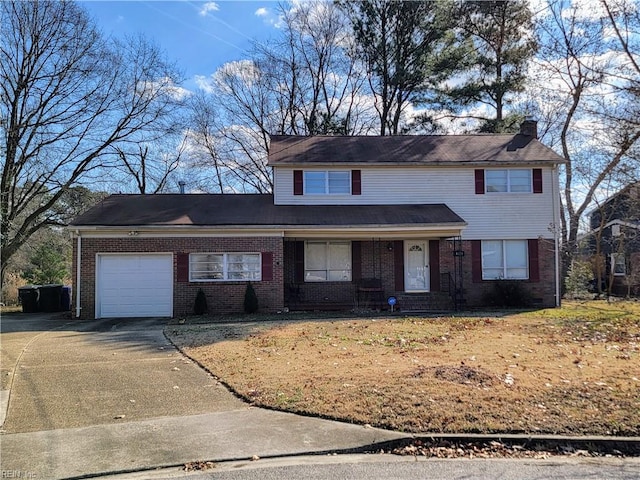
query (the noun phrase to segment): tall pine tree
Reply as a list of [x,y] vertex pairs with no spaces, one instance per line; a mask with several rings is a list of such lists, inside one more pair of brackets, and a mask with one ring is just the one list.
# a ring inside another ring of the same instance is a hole
[[469,0],[462,3],[459,10],[460,28],[464,35],[473,42],[474,53],[463,62],[461,76],[462,82],[443,88],[440,93],[447,104],[455,110],[483,104],[495,112],[495,116],[484,116],[481,120],[480,131],[498,133],[517,129],[519,118],[517,114],[510,114],[506,108],[512,95],[523,91],[526,74],[526,63],[536,54],[537,46],[533,32],[532,13],[526,0],[513,0],[485,1]]
[[357,54],[366,67],[370,87],[375,96],[375,105],[380,121],[380,135],[394,135],[400,133],[402,126],[402,116],[408,105],[416,100],[419,93],[424,89],[437,84],[450,75],[461,55],[454,27],[453,2],[446,0],[424,1],[370,0],[358,1],[340,0],[338,3],[348,16],[354,31]]

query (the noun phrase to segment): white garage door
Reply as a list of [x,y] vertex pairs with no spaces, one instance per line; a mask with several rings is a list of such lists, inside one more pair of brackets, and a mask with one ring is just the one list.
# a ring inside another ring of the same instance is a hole
[[97,257],[96,312],[96,318],[127,317],[171,317],[173,313],[173,259],[172,254],[124,254],[120,255],[102,254]]

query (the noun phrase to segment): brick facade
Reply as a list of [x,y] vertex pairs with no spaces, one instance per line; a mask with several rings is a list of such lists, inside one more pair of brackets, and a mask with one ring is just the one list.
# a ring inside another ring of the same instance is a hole
[[[216,252],[271,252],[273,256],[273,280],[253,283],[262,312],[280,311],[285,307],[295,308],[297,304],[314,309],[352,309],[372,299],[359,297],[358,286],[361,280],[379,279],[383,288],[377,299],[384,299],[391,295],[402,295],[396,288],[396,275],[402,271],[395,268],[396,249],[401,248],[402,242],[378,240],[360,241],[360,272],[353,272],[352,282],[305,282],[296,278],[296,241],[274,237],[250,237],[144,238],[82,238],[81,318],[95,318],[96,258],[97,253],[172,253],[174,257],[174,294],[173,305],[174,317],[192,314],[196,294],[201,287],[206,295],[210,313],[242,313],[246,282],[180,282],[177,275],[177,257],[179,253]],[[542,239],[538,241],[539,281],[523,281],[519,282],[530,295],[535,306],[550,307],[555,305],[554,241]],[[485,297],[494,287],[495,281],[474,282],[472,276],[471,241],[461,241],[460,248],[466,253],[462,259],[462,271],[464,306],[473,308],[485,305]],[[442,283],[454,274],[454,244],[452,240],[440,240],[439,245],[439,272]],[[74,242],[74,281],[76,277],[77,243]],[[74,284],[74,296],[78,289]],[[448,290],[443,283],[442,290]]]
[[[294,241],[284,241],[284,258],[285,304],[298,303],[320,309],[324,304],[345,307],[357,307],[358,292],[356,274],[351,282],[305,282],[295,278],[296,251]],[[361,255],[361,279],[375,278],[381,280],[384,300],[390,295],[401,296],[403,292],[396,289],[395,249],[399,248],[400,242],[377,240],[373,241],[360,241]],[[550,240],[538,239],[539,281],[517,281],[530,296],[534,306],[549,307],[555,306],[554,242]],[[460,247],[464,253],[462,260],[462,274],[464,306],[474,308],[486,306],[486,297],[494,288],[496,281],[487,281],[473,282],[472,269],[471,241],[461,241]],[[440,289],[448,293],[449,289],[444,283],[451,277],[453,282],[455,270],[454,241],[441,239],[439,243],[439,276],[442,283]],[[432,285],[432,290],[438,288]]]
[[[553,240],[538,239],[539,281],[535,282],[527,280],[517,281],[530,296],[534,306],[547,307],[555,306],[556,299],[554,266],[555,250]],[[485,280],[474,282],[472,276],[472,268],[471,241],[461,241],[461,248],[465,253],[462,264],[463,291],[466,307],[481,307],[486,305],[485,298],[490,293],[496,284],[496,280]],[[453,241],[440,241],[440,268],[442,273],[454,271]]]
[[[283,239],[278,237],[247,237],[147,238],[143,237],[123,238],[99,238],[83,237],[81,243],[82,262],[80,292],[81,298],[81,318],[95,318],[96,268],[96,256],[100,253],[172,253],[174,264],[174,287],[173,312],[175,317],[192,314],[196,295],[200,287],[206,293],[209,313],[231,313],[243,311],[246,282],[179,282],[177,276],[177,254],[182,253],[215,252],[243,252],[247,253],[269,252],[273,254],[273,280],[253,283],[259,303],[260,311],[265,312],[277,311],[283,309]],[[75,284],[76,276],[77,242],[74,238],[73,264],[74,296],[79,288]],[[72,308],[75,312],[75,297]]]

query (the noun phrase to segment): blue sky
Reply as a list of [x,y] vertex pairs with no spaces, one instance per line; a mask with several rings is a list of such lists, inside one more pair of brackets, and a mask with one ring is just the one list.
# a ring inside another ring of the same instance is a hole
[[244,52],[250,48],[252,39],[263,41],[276,33],[274,25],[277,20],[277,3],[273,1],[250,1],[234,0],[210,2],[198,1],[168,1],[86,1],[80,2],[96,21],[98,26],[105,34],[119,37],[124,35],[141,33],[152,40],[164,50],[169,60],[173,61],[185,75],[187,89],[196,87],[193,78],[197,75],[208,76],[224,63],[243,58]]

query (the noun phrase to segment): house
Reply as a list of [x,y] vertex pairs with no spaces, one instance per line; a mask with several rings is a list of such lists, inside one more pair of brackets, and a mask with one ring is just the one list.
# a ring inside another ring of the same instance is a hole
[[592,259],[601,258],[601,262],[593,262],[596,267],[595,282],[610,288],[610,292],[618,296],[640,295],[640,182],[636,182],[629,185],[610,197],[600,206],[589,213],[590,230],[589,235],[589,253]]
[[399,310],[442,310],[481,306],[500,280],[510,279],[530,295],[536,305],[553,306],[559,303],[557,238],[553,226],[559,224],[558,166],[565,160],[537,140],[535,121],[526,121],[517,135],[306,137],[272,135],[268,160],[274,175],[274,194],[240,194],[112,195],[76,219],[70,227],[74,240],[75,311],[78,317],[177,316],[191,313],[198,290],[203,289],[213,312],[242,312],[246,282],[252,282],[262,311],[374,308],[389,308],[389,301]]

